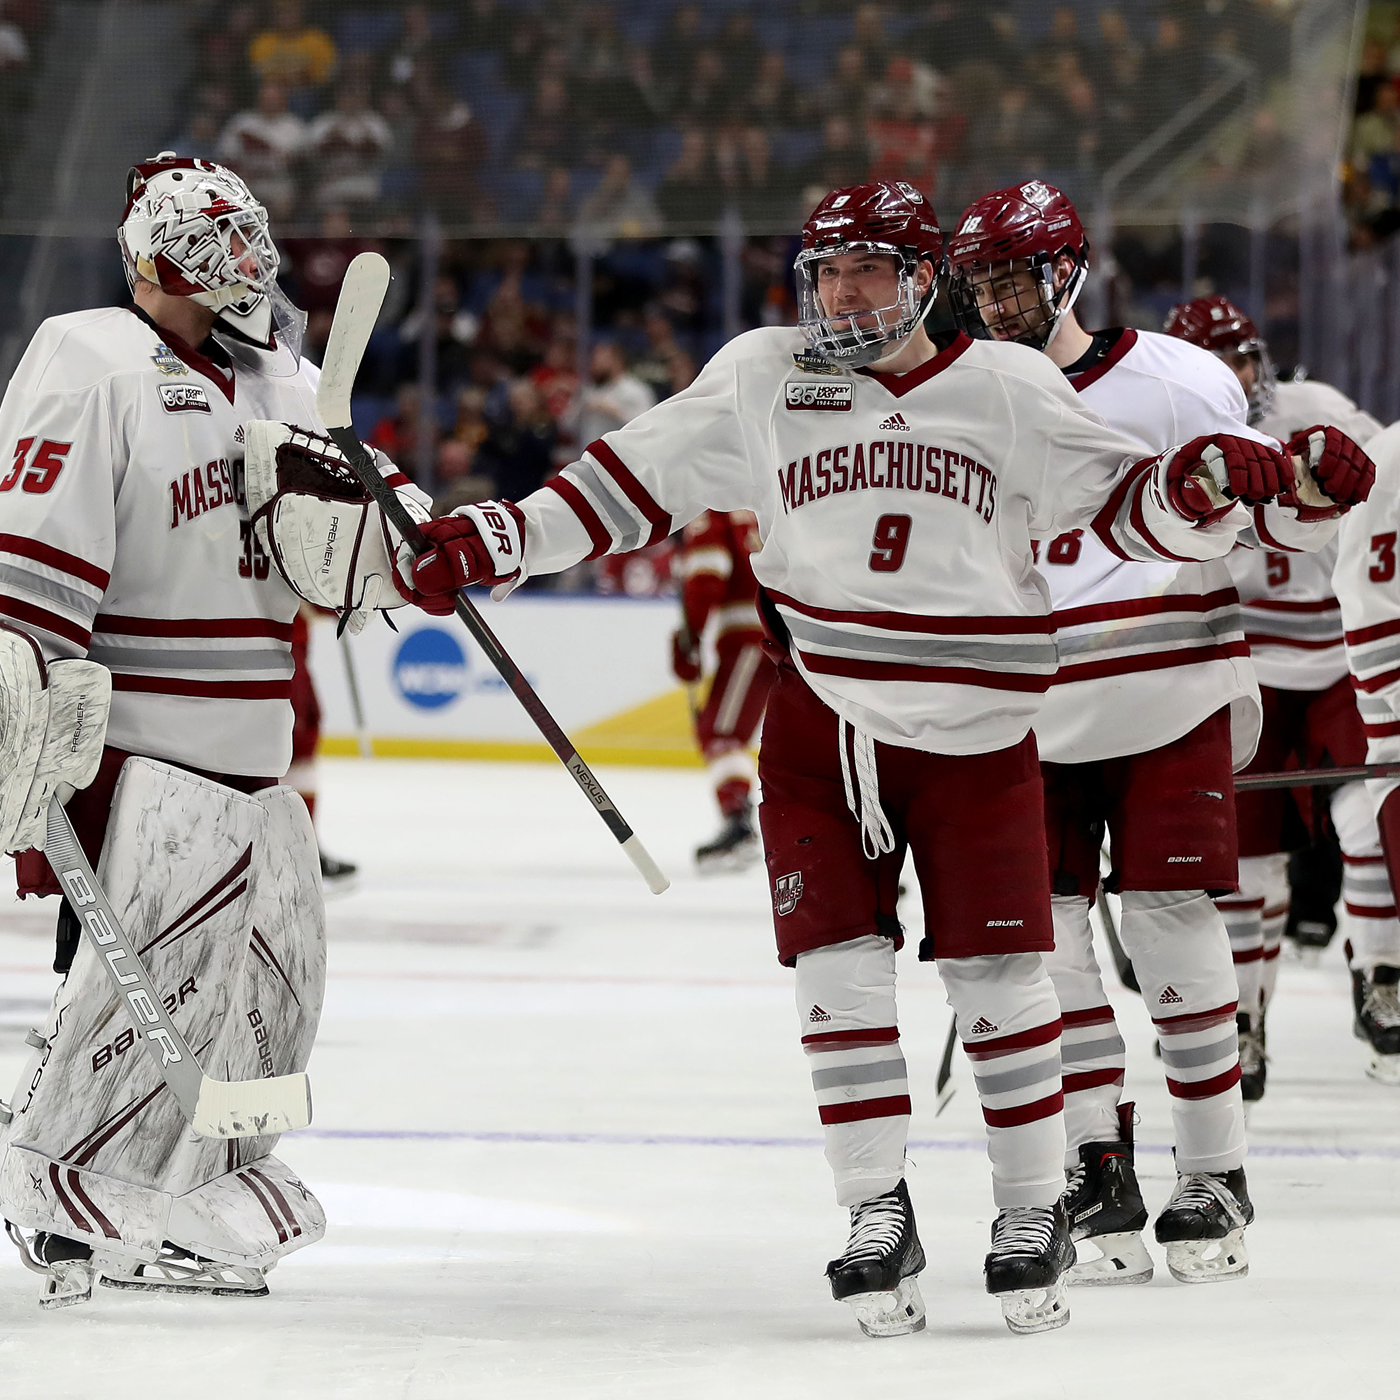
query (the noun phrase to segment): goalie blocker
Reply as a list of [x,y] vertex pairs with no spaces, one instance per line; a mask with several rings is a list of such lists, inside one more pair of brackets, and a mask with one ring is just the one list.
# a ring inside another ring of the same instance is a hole
[[[51,1306],[84,1300],[97,1276],[110,1286],[241,1294],[266,1292],[263,1275],[279,1258],[322,1237],[325,1213],[292,1171],[271,1154],[277,1137],[213,1140],[194,1135],[155,1064],[141,1050],[94,946],[82,941],[15,1093],[12,1119],[0,1139],[0,1205],[27,1262],[45,1275],[40,1302]],[[224,1079],[251,1079],[304,1071],[319,1020],[324,982],[325,932],[315,837],[301,799],[287,787],[268,787],[249,795],[151,759],[128,758],[118,781],[97,873],[165,1005],[202,1064]]]

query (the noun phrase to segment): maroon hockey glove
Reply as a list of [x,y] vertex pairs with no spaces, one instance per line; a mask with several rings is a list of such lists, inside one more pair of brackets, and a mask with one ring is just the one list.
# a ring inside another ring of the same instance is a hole
[[700,650],[688,629],[682,628],[672,634],[672,669],[677,678],[684,683],[691,684],[700,681],[702,672]]
[[1368,455],[1355,441],[1335,427],[1317,425],[1293,434],[1287,445],[1288,455],[1300,458],[1325,500],[1308,501],[1306,491],[1293,490],[1281,497],[1286,503],[1295,506],[1300,520],[1313,520],[1333,517],[1368,498],[1375,479],[1375,467]]
[[421,530],[433,548],[412,561],[409,583],[413,601],[430,613],[440,611],[428,602],[448,604],[443,611],[451,611],[452,597],[462,587],[478,584],[493,586],[509,582],[522,573],[525,520],[517,505],[507,501],[485,501],[423,525]]
[[1237,499],[1251,505],[1269,501],[1292,486],[1292,464],[1282,453],[1254,440],[1218,434],[1196,438],[1176,449],[1168,462],[1165,482],[1169,505],[1184,518],[1207,525],[1225,515]]

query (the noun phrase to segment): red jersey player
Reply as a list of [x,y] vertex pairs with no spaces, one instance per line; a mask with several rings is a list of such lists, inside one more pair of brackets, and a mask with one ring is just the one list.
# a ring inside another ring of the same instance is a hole
[[924,330],[939,284],[943,239],[926,199],[908,184],[879,182],[832,191],[807,220],[797,265],[802,327],[751,330],[724,345],[689,387],[599,440],[525,502],[473,506],[424,527],[435,547],[410,567],[412,584],[433,609],[468,582],[509,590],[523,577],[665,537],[706,510],[752,510],[763,542],[752,563],[777,664],[760,754],[761,822],[780,960],[796,969],[797,1009],[840,1203],[851,1208],[850,1238],[827,1275],[871,1335],[905,1334],[924,1325],[915,1277],[925,1265],[904,1174],[910,1097],[895,1011],[896,897],[906,853],[917,866],[928,930],[919,955],[937,960],[974,1071],[988,1134],[996,1214],[983,1277],[1013,1331],[1041,1331],[1068,1321],[1063,1277],[1075,1260],[1065,1216],[1059,1008],[1041,957],[1053,947],[1041,784],[1031,725],[1057,665],[1048,598],[1034,565],[1031,538],[1092,529],[1134,558],[1223,556],[1249,517],[1239,501],[1271,499],[1293,477],[1287,460],[1267,446],[1222,433],[1149,454],[1084,407],[1057,368],[1034,350]]
[[673,670],[682,683],[695,684],[701,677],[700,639],[713,619],[718,665],[705,704],[694,717],[697,736],[715,791],[723,824],[716,839],[696,849],[696,863],[702,873],[745,868],[761,857],[753,821],[751,793],[756,771],[748,749],[760,722],[774,671],[762,648],[763,635],[756,602],[758,587],[748,559],[760,546],[756,520],[750,511],[705,511],[684,528],[681,555],[683,624],[673,637]]
[[[1236,1027],[1236,986],[1226,929],[1208,894],[1233,889],[1237,878],[1231,786],[1233,765],[1247,760],[1258,732],[1258,696],[1223,560],[1136,562],[1108,541],[1079,530],[1046,541],[1040,566],[1053,599],[1060,667],[1035,726],[1044,766],[1056,944],[1050,965],[1065,1021],[1063,1052],[1070,1179],[1067,1201],[1074,1233],[1102,1251],[1075,1272],[1083,1282],[1142,1282],[1153,1267],[1139,1236],[1147,1218],[1133,1172],[1130,1106],[1120,1104],[1125,1054],[1094,958],[1088,915],[1099,879],[1099,850],[1107,830],[1112,867],[1108,880],[1123,901],[1122,936],[1157,1031],[1173,1112],[1178,1186],[1154,1225],[1174,1277],[1189,1283],[1246,1272],[1244,1228],[1253,1217],[1244,1174],[1245,1136]],[[984,196],[969,207],[949,245],[953,305],[965,330],[1042,349],[1090,409],[1151,451],[1196,434],[1232,432],[1278,446],[1247,426],[1244,398],[1232,375],[1212,356],[1165,336],[1118,328],[1089,334],[1072,309],[1088,269],[1089,243],[1072,203],[1055,188],[1032,181]],[[1315,550],[1335,533],[1339,513],[1366,492],[1370,462],[1350,443],[1313,467],[1333,494],[1321,497],[1311,476],[1273,503],[1255,505],[1249,527]],[[1320,504],[1310,512],[1297,497],[1312,492]]]

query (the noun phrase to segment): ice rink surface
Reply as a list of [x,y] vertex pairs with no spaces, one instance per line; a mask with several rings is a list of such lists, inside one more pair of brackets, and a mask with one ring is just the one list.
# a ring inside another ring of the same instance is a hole
[[[11,1254],[0,1273],[0,1395],[12,1397],[499,1397],[860,1400],[864,1397],[1218,1397],[1222,1400],[1400,1394],[1400,1092],[1364,1078],[1338,939],[1316,968],[1285,964],[1269,1025],[1270,1093],[1251,1118],[1252,1268],[1247,1280],[1188,1288],[1160,1271],[1148,1287],[1074,1291],[1067,1329],[1014,1338],[981,1288],[980,1266],[992,1210],[979,1111],[965,1060],[954,1061],[959,1093],[935,1121],[934,1078],[949,1015],[934,969],[901,956],[901,1023],[914,1097],[910,1182],[929,1265],[921,1280],[929,1326],[910,1338],[868,1341],[828,1292],[822,1269],[845,1239],[845,1213],[835,1207],[792,1005],[790,974],[775,963],[762,873],[699,882],[689,871],[691,849],[716,823],[700,772],[602,769],[604,783],[675,883],[653,898],[562,771],[551,766],[341,760],[324,763],[320,825],[326,850],[362,865],[357,889],[332,901],[327,1006],[312,1064],[315,1126],[283,1139],[279,1152],[324,1200],[331,1223],[325,1240],[278,1265],[266,1300],[145,1298],[98,1288],[90,1305],[44,1314],[35,1306],[36,1281]],[[0,1078],[7,1096],[52,990],[51,905],[0,898]],[[1139,1176],[1154,1213],[1170,1192],[1169,1117],[1148,1019],[1138,998],[1113,989],[1129,1050],[1128,1091],[1141,1108]]]

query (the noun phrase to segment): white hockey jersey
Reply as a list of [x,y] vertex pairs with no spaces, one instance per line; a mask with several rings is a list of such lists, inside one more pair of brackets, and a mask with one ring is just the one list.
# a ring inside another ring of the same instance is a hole
[[[1139,563],[1118,559],[1089,531],[1046,541],[1040,562],[1054,601],[1060,668],[1035,727],[1043,760],[1080,763],[1151,750],[1181,737],[1222,707],[1230,706],[1235,765],[1247,764],[1258,743],[1262,714],[1233,584],[1224,560]],[[1228,433],[1273,443],[1273,439],[1246,426],[1247,403],[1235,375],[1213,354],[1178,338],[1126,329],[1099,363],[1069,379],[1088,407],[1151,453],[1208,433]],[[1252,528],[1275,531],[1296,547],[1316,547],[1335,530],[1334,522],[1302,526],[1291,510],[1271,504],[1252,511]]]
[[283,380],[214,363],[128,309],[100,309],[51,318],[38,329],[0,403],[0,442],[7,466],[0,478],[0,615],[36,638],[47,658],[87,656],[112,670],[114,691],[107,740],[114,747],[200,769],[237,775],[280,777],[290,764],[292,621],[299,603],[255,541],[242,500],[242,422],[259,417],[317,426],[314,366]]
[[1368,739],[1370,761],[1393,761],[1400,756],[1400,619],[1400,425],[1386,427],[1369,441],[1366,448],[1376,465],[1376,483],[1367,501],[1352,508],[1342,522],[1333,581],[1345,629],[1346,655]]
[[1161,466],[1132,467],[1146,452],[1087,409],[1052,363],[1030,348],[958,338],[923,366],[905,375],[836,370],[812,362],[796,329],[768,328],[745,333],[719,351],[690,387],[590,445],[581,459],[524,501],[527,562],[532,573],[551,572],[604,553],[630,550],[664,537],[707,508],[754,511],[763,543],[753,569],[790,633],[795,664],[820,697],[847,721],[886,743],[956,755],[1014,745],[1026,734],[1057,666],[1048,592],[1032,558],[1031,539],[1080,528],[1133,557],[1219,557],[1249,516],[1242,506],[1205,528],[1191,525],[1166,507]]
[[[1336,540],[1315,554],[1301,554],[1261,537],[1258,548],[1240,548],[1229,558],[1242,603],[1242,618],[1259,684],[1287,690],[1316,691],[1328,688],[1347,674],[1341,609],[1334,592],[1332,577],[1337,558]],[[1259,428],[1285,443],[1297,432],[1321,423],[1338,427],[1364,448],[1381,429],[1381,424],[1330,384],[1285,381],[1277,385],[1274,402]]]

